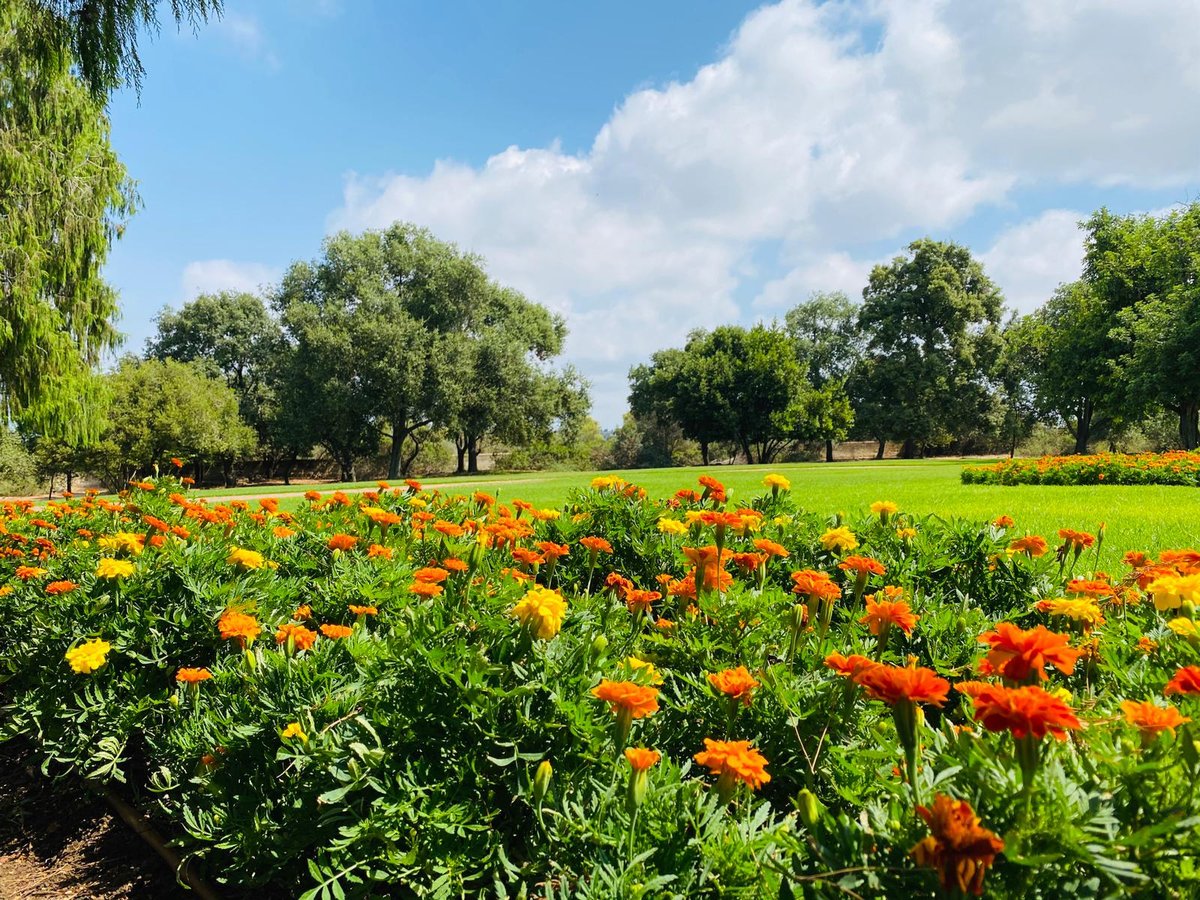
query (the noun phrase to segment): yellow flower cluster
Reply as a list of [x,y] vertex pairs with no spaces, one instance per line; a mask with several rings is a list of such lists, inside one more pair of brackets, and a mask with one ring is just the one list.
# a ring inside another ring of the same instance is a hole
[[141,555],[145,549],[145,536],[142,534],[126,532],[119,532],[111,535],[103,536],[97,540],[98,546],[103,550],[110,552],[124,552],[134,555]]
[[65,655],[66,660],[74,672],[81,674],[89,674],[105,665],[107,656],[111,649],[110,643],[100,639],[94,639],[68,650]]
[[825,550],[845,553],[860,546],[855,535],[847,526],[840,526],[823,532],[819,540]]
[[1149,584],[1147,591],[1151,595],[1156,608],[1160,611],[1178,609],[1185,602],[1200,606],[1200,573],[1190,575],[1169,575],[1158,578]]
[[227,563],[245,570],[261,569],[265,564],[263,553],[247,549],[232,546],[227,557]]
[[561,629],[567,606],[566,601],[555,591],[546,588],[538,587],[531,590],[510,610],[510,615],[518,619],[538,640],[548,640],[554,637]]
[[96,578],[115,580],[131,576],[135,570],[135,566],[131,561],[109,558],[100,558],[95,572]]

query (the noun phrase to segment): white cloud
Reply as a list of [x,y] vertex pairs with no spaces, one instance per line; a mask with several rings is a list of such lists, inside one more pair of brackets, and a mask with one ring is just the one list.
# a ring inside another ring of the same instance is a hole
[[278,56],[272,48],[261,23],[255,16],[243,13],[226,11],[220,18],[211,25],[211,29],[218,37],[222,37],[247,59],[261,61],[273,70],[280,68],[281,63]]
[[1049,299],[1056,287],[1061,283],[1078,279],[1082,273],[1083,253],[1083,234],[1078,225],[1088,214],[1073,211],[1054,209],[1006,230],[981,257],[986,272],[1003,290],[1007,305],[1022,313],[1030,312]]
[[256,292],[261,288],[278,282],[283,273],[277,268],[254,262],[238,262],[226,259],[216,259],[190,262],[185,266],[181,279],[183,299],[189,300],[200,294],[228,291],[243,292]]
[[[679,342],[689,329],[747,317],[734,296],[750,296],[757,312],[774,312],[815,289],[838,289],[857,297],[879,245],[924,231],[947,234],[987,204],[1009,203],[1012,187],[1073,182],[1143,186],[1186,185],[1200,175],[1200,16],[1200,4],[1103,0],[978,4],[931,0],[875,0],[867,4],[784,0],[748,15],[719,59],[687,81],[634,92],[620,103],[586,152],[573,156],[551,147],[503,149],[478,168],[441,160],[428,174],[351,175],[330,225],[357,229],[410,219],[485,256],[490,273],[566,315],[572,332],[567,355],[596,381],[596,413],[604,424],[615,424],[625,403],[620,374],[655,349]],[[1026,223],[995,241],[985,261],[1012,300],[1025,309],[1079,262],[1072,212],[1034,209]],[[786,275],[758,285],[751,260],[764,247],[775,248]]]

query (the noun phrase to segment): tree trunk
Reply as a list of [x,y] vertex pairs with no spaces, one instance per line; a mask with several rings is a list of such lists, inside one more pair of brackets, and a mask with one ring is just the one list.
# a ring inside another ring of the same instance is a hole
[[72,471],[68,471],[65,473],[66,483],[66,490],[69,494],[73,489],[73,480],[74,474]]
[[298,455],[294,453],[290,453],[285,459],[283,465],[282,478],[284,485],[290,485],[290,476]]
[[915,457],[916,453],[916,444],[913,438],[909,437],[906,437],[902,445],[899,456],[903,459],[911,459]]
[[702,463],[705,467],[709,465],[709,442],[703,440],[699,442],[702,459]]
[[466,474],[466,466],[467,440],[465,435],[455,435],[455,443],[457,458],[456,475],[462,475]]
[[825,444],[825,462],[834,462],[833,451],[833,441],[830,439],[826,439]]
[[875,457],[876,460],[883,460],[886,447],[886,440],[883,438],[878,438],[878,445]]
[[399,477],[401,472],[401,455],[402,445],[406,434],[403,421],[393,422],[391,438],[392,442],[389,456],[388,479],[395,479]]
[[749,440],[743,437],[744,438],[739,438],[739,442],[742,448],[747,464],[753,464],[754,460],[752,451],[750,445]]
[[1200,404],[1192,403],[1184,403],[1179,407],[1180,421],[1180,437],[1183,450],[1194,450],[1200,442]]
[[225,457],[221,459],[221,464],[223,483],[223,487],[234,487],[233,470],[234,461],[232,457]]
[[1080,404],[1077,415],[1077,426],[1075,430],[1075,454],[1087,454],[1091,433],[1094,408],[1091,400],[1085,398]]
[[474,436],[467,438],[468,470],[468,474],[478,474],[479,438]]

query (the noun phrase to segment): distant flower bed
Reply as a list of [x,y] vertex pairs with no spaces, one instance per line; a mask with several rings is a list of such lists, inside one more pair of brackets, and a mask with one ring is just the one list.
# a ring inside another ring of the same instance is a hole
[[1150,484],[1200,486],[1200,451],[1172,451],[1165,453],[1119,454],[1105,453],[1091,455],[1047,456],[1035,459],[1009,459],[994,464],[969,466],[963,469],[961,477],[964,484],[993,484],[1090,485],[1097,484],[1142,485]]

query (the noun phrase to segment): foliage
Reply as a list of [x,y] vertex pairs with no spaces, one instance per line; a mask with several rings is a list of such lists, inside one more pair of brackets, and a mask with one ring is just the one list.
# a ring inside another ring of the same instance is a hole
[[117,370],[107,378],[112,401],[108,409],[108,425],[95,452],[96,465],[109,484],[120,487],[136,476],[167,467],[173,456],[193,465],[200,475],[205,464],[220,463],[228,473],[234,459],[252,452],[256,445],[253,431],[239,416],[237,398],[232,389],[194,363],[182,363],[175,360],[141,360],[125,356]]
[[[171,477],[151,479],[115,503],[98,498],[5,508],[0,665],[5,674],[3,734],[31,737],[49,770],[125,782],[222,884],[308,897],[469,895],[587,897],[935,896],[938,873],[918,865],[909,850],[933,837],[913,807],[942,794],[967,801],[1004,850],[981,869],[989,896],[1108,896],[1143,889],[1168,897],[1195,894],[1200,804],[1190,726],[1151,735],[1126,721],[1118,701],[1159,696],[1178,666],[1197,663],[1197,648],[1141,593],[1142,568],[1110,584],[1093,576],[1098,549],[1035,556],[1010,551],[1014,536],[1002,525],[914,518],[888,507],[838,520],[802,511],[786,489],[725,505],[713,481],[660,502],[611,475],[574,494],[562,511],[385,486],[361,497],[312,495],[296,512],[197,502]],[[907,763],[901,717],[822,664],[829,652],[860,653],[901,666],[909,656],[963,686],[979,663],[978,636],[1004,621],[1064,630],[1077,664],[1047,670],[1048,688],[1063,692],[1088,728],[1040,745],[1040,763],[1024,785],[1015,740],[972,721],[971,706],[958,691],[914,721],[915,753]],[[656,700],[657,712],[628,722],[633,743],[662,753],[637,792],[617,719],[591,692],[602,678],[633,681]],[[721,543],[727,554],[746,552],[765,537],[791,554],[736,571],[725,586],[688,595],[689,548]],[[708,739],[748,740],[765,759],[769,782],[724,793],[695,757]],[[893,584],[919,617],[913,630],[874,636],[862,621],[862,596]],[[547,633],[524,627],[511,613],[535,580],[565,598],[565,617]],[[789,572],[818,569],[842,596],[804,626]],[[1092,591],[1106,621],[1085,627],[1041,610],[1065,591]],[[745,697],[722,694],[708,676],[741,666],[756,685]],[[640,589],[669,588],[642,612],[613,571]],[[833,525],[848,528],[859,544],[852,551],[827,549]],[[848,553],[869,555],[884,572],[857,577]],[[543,539],[569,548],[554,566],[537,558]],[[248,615],[267,629],[244,649],[237,645]],[[1164,573],[1194,564],[1194,552],[1161,557]],[[585,538],[606,537],[612,552],[587,550]]]
[[[27,38],[33,72],[45,79],[53,78],[59,60],[68,56],[76,61],[82,81],[96,102],[104,102],[110,93],[126,82],[140,88],[144,71],[138,52],[139,32],[159,29],[158,10],[163,0],[15,0],[7,5],[25,6],[37,13],[37,27]],[[186,20],[193,29],[222,12],[223,0],[169,0],[170,15],[179,26]]]
[[1122,485],[1171,485],[1200,486],[1200,451],[1170,451],[1163,453],[1150,452],[1135,454],[1103,453],[1094,455],[1046,456],[1034,459],[1012,459],[986,465],[964,467],[961,478],[965,484]]
[[53,45],[39,56],[38,41],[57,27],[42,6],[18,1],[0,5],[0,139],[0,196],[4,197],[0,231],[0,412],[7,418],[19,417],[39,432],[53,432],[72,439],[94,439],[99,427],[90,369],[116,342],[116,296],[100,275],[109,250],[135,203],[132,185],[109,142],[109,126],[100,105],[72,74],[70,57]]
[[989,403],[989,379],[1000,348],[1001,294],[966,248],[950,243],[921,239],[909,245],[908,254],[873,269],[857,319],[866,354],[856,378],[856,396],[870,399],[857,407],[861,426],[879,439],[903,439],[905,457],[921,453],[926,445],[943,443],[962,431],[984,427]]
[[565,330],[562,320],[518,293],[489,282],[478,259],[412,225],[398,223],[383,231],[369,231],[356,236],[343,232],[327,239],[320,260],[292,265],[274,299],[286,335],[285,361],[278,369],[278,398],[282,408],[304,407],[304,416],[285,411],[280,422],[297,445],[320,443],[341,466],[344,478],[352,481],[355,458],[370,453],[385,435],[390,441],[389,478],[407,473],[430,426],[459,434],[459,445],[474,472],[481,443],[488,434],[516,442],[547,438],[554,427],[571,428],[587,408],[586,384],[570,369],[554,374],[541,364],[561,351]]
[[812,429],[844,412],[845,406],[813,402],[803,368],[786,333],[777,328],[758,325],[748,329],[737,326],[722,326],[711,332],[694,331],[683,349],[655,353],[650,365],[635,367],[630,374],[631,386],[630,405],[637,416],[653,415],[677,423],[685,435],[699,442],[706,463],[710,443],[724,440],[737,444],[748,462],[769,462],[787,445],[800,438],[817,436]]
[[9,429],[0,429],[0,493],[11,495],[23,495],[31,492],[38,487],[39,478],[35,462],[22,442],[18,434]]

